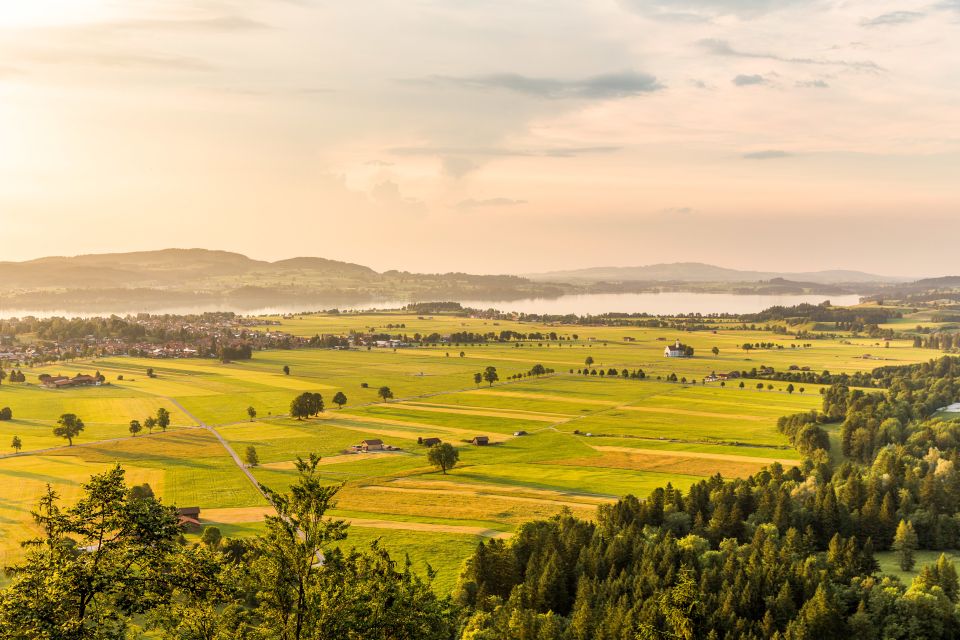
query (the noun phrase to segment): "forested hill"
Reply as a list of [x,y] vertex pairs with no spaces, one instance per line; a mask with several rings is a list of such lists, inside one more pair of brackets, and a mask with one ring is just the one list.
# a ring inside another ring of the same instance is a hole
[[718,476],[694,485],[685,494],[667,485],[642,500],[629,496],[613,505],[601,507],[596,523],[567,516],[525,524],[509,542],[494,540],[481,545],[469,561],[454,597],[468,612],[464,639],[545,640],[717,639],[960,638],[960,586],[953,564],[943,560],[921,572],[909,585],[879,574],[874,551],[895,549],[902,567],[912,567],[914,549],[954,549],[960,547],[960,422],[931,418],[937,408],[960,398],[960,358],[945,358],[922,365],[884,369],[881,373],[887,393],[866,393],[836,384],[824,394],[824,410],[798,427],[839,432],[844,463],[833,464],[827,451],[814,446],[802,467],[785,470],[777,464],[747,480],[724,480]]
[[536,295],[559,295],[562,291],[558,286],[531,282],[524,278],[508,275],[475,275],[462,273],[420,274],[398,271],[377,272],[367,266],[315,257],[300,257],[272,262],[256,260],[237,253],[199,249],[168,249],[157,251],[42,258],[25,262],[0,262],[0,291],[4,296],[4,305],[11,308],[99,309],[120,305],[135,305],[137,309],[154,310],[168,306],[218,303],[257,305],[276,303],[301,303],[305,305],[321,305],[326,301],[343,304],[379,299],[468,297],[514,299]]

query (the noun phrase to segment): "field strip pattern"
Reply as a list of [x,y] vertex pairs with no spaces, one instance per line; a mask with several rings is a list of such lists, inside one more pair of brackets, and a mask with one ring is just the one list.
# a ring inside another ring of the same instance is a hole
[[[554,499],[530,497],[497,493],[496,490],[488,491],[483,491],[464,489],[454,489],[398,487],[379,485],[368,485],[361,488],[368,490],[418,494],[427,494],[439,496],[459,496],[477,498],[493,498],[504,500],[542,504],[546,501],[556,504],[578,508],[597,506],[593,503]],[[614,502],[614,499],[610,499],[606,502]]]
[[721,413],[691,410],[672,407],[638,406],[634,405],[623,405],[616,408],[620,410],[650,413],[657,413],[722,419],[742,420],[762,422],[770,422],[769,418],[754,415]]
[[786,467],[798,466],[802,461],[782,458],[769,458],[753,456],[742,456],[734,454],[728,454],[682,450],[652,449],[612,446],[593,446],[592,448],[598,451],[606,451],[648,456],[655,456],[679,458],[691,458],[726,461],[731,462],[752,462],[762,464],[771,464],[776,462]]
[[[510,533],[482,527],[444,524],[349,517],[334,517],[335,520],[342,520],[353,526],[366,528],[447,533],[473,535],[489,538],[510,538]],[[262,521],[263,517],[275,513],[271,507],[250,507],[248,508],[233,508],[211,509],[206,510],[201,513],[202,522],[214,524],[242,524]]]
[[[343,414],[342,419],[346,420],[377,425],[400,427],[407,427],[424,431],[457,435],[471,436],[484,435],[489,437],[491,441],[502,441],[508,439],[504,434],[479,430],[469,430],[452,427],[394,419],[382,418],[364,415],[348,414]],[[410,430],[385,429],[371,428],[347,424],[339,420],[335,425],[342,428],[408,439],[416,437],[417,433]]]
[[468,393],[479,393],[508,398],[550,400],[560,402],[578,404],[586,404],[609,407],[614,407],[620,404],[620,402],[611,400],[599,400],[550,394],[525,392],[505,391],[486,389],[465,391]]
[[402,402],[390,405],[409,410],[455,414],[514,419],[521,419],[553,423],[559,420],[568,420],[570,416],[558,414],[548,414],[532,412],[523,412],[515,410],[505,410],[454,406],[448,405],[411,403]]

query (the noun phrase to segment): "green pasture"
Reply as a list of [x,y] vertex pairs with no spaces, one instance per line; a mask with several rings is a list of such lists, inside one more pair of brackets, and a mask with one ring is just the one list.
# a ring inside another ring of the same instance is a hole
[[[90,475],[122,463],[131,483],[147,482],[169,504],[200,507],[227,536],[251,535],[259,530],[267,505],[218,440],[197,422],[212,425],[242,458],[248,446],[256,448],[261,463],[251,471],[262,484],[284,491],[295,478],[294,460],[313,452],[322,455],[320,472],[328,483],[342,485],[333,515],[358,521],[345,544],[363,546],[380,537],[399,562],[406,553],[419,571],[428,563],[439,571],[435,588],[449,592],[461,563],[483,536],[511,531],[524,522],[568,509],[585,518],[593,517],[597,505],[628,493],[641,496],[668,482],[682,489],[722,469],[725,475],[750,473],[768,460],[799,458],[775,427],[779,416],[820,407],[819,386],[800,383],[806,393],[786,393],[786,382],[758,392],[753,381],[701,385],[706,374],[766,366],[852,372],[887,365],[925,361],[940,354],[895,341],[889,348],[865,338],[794,340],[765,331],[733,330],[727,322],[715,333],[629,327],[550,326],[508,321],[402,314],[342,314],[283,317],[279,329],[303,336],[373,330],[411,335],[460,331],[555,331],[565,340],[394,349],[261,351],[248,361],[228,363],[196,359],[164,360],[114,357],[25,369],[27,384],[0,384],[0,407],[10,406],[15,418],[0,425],[0,562],[16,560],[20,541],[35,534],[29,514],[48,483],[69,503]],[[430,466],[418,438],[437,437],[459,448],[460,463],[446,475]],[[38,374],[103,373],[109,385],[52,391],[38,385]],[[291,399],[304,390],[323,394],[327,407],[323,415],[300,421],[287,417]],[[128,422],[153,415],[160,406],[169,409],[173,422],[168,432],[129,438]],[[88,426],[71,447],[51,433],[58,416],[66,412],[77,413]],[[578,375],[589,356],[595,369],[644,369],[647,380]],[[381,439],[399,451],[353,455],[345,452],[363,439]],[[697,349],[694,359],[664,359],[663,347],[678,338]],[[501,382],[476,386],[472,376],[488,366],[496,366]],[[555,375],[507,380],[537,364],[556,369]],[[744,342],[773,342],[785,348],[743,351]],[[494,444],[485,447],[466,444],[475,435],[489,435]],[[14,457],[8,445],[15,434],[23,441],[24,451]],[[390,386],[395,398],[384,404],[376,393],[380,386]],[[672,372],[697,384],[658,382]],[[337,390],[349,398],[343,410],[331,404]],[[256,420],[247,417],[248,406],[256,408]]]

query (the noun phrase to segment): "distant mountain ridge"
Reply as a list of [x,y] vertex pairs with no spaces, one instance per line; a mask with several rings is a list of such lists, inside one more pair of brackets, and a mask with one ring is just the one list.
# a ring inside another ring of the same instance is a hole
[[396,271],[378,272],[364,265],[316,257],[296,257],[272,262],[253,259],[239,253],[201,249],[166,249],[154,251],[46,257],[22,262],[0,262],[0,307],[11,309],[123,309],[162,310],[182,305],[216,308],[241,303],[246,309],[266,305],[302,305],[306,308],[320,308],[379,300],[450,300],[456,298],[513,300],[537,296],[558,297],[568,288],[510,275],[476,275],[460,273],[420,274]]
[[602,282],[756,282],[779,279],[820,284],[897,283],[911,281],[913,278],[885,276],[850,270],[827,270],[794,273],[741,270],[726,268],[699,262],[679,262],[630,267],[598,267],[530,274],[525,277],[542,282],[569,282],[573,283]]
[[348,277],[354,279],[374,278],[379,274],[365,266],[321,258],[300,257],[272,262],[256,260],[238,253],[201,249],[165,249],[154,251],[80,255],[71,257],[55,256],[20,262],[0,262],[0,279],[6,287],[25,288],[70,287],[163,287],[184,285],[191,280],[254,275],[270,277],[309,272],[313,275],[331,277]]

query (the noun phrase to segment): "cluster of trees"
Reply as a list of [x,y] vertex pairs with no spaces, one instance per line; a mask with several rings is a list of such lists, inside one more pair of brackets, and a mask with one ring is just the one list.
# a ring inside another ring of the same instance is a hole
[[247,360],[252,358],[252,348],[250,344],[246,343],[239,343],[231,345],[221,345],[218,350],[218,357],[223,364],[235,360]]
[[[582,368],[584,369],[577,369],[576,373],[580,375],[599,375],[603,377],[620,377],[624,379],[646,379],[646,374],[641,368],[633,371],[625,369],[619,371],[614,368],[602,369]],[[574,370],[570,369],[569,372],[574,374]]]
[[803,455],[811,457],[820,457],[817,451],[822,451],[824,457],[830,450],[829,434],[819,425],[825,422],[825,415],[814,410],[782,417],[778,421],[778,428],[780,432],[787,436],[791,444]]
[[[526,377],[538,377],[544,375],[556,373],[554,369],[546,367],[541,364],[535,364],[527,373],[518,373],[508,376],[507,380],[517,380]],[[475,383],[479,384],[475,374]]]
[[165,432],[169,426],[171,421],[171,417],[169,412],[166,408],[160,407],[157,411],[155,416],[147,416],[142,423],[135,419],[130,421],[128,430],[134,438],[145,428],[151,434],[153,429],[159,427]]
[[39,638],[85,640],[130,637],[144,631],[163,640],[257,638],[263,640],[338,640],[342,638],[447,640],[453,636],[455,619],[450,601],[436,597],[428,581],[415,575],[408,564],[398,564],[376,543],[367,550],[342,550],[347,525],[325,515],[340,487],[328,485],[317,473],[318,456],[296,462],[298,477],[288,494],[265,489],[278,513],[266,518],[264,533],[249,541],[224,541],[217,531],[204,531],[203,545],[186,545],[175,509],[159,502],[148,488],[127,488],[120,466],[91,478],[77,503],[66,507],[52,489],[47,490],[33,516],[42,535],[26,544],[26,559],[10,568],[11,582],[0,594],[0,638]]
[[744,378],[760,378],[797,383],[828,385],[840,384],[845,386],[874,388],[882,386],[881,381],[870,372],[838,373],[832,373],[827,370],[820,372],[798,370],[779,371],[759,370],[753,367],[750,371],[745,370],[740,372],[740,376]]
[[960,333],[954,332],[939,332],[924,336],[915,336],[913,339],[913,346],[917,348],[926,348],[950,351],[960,350]]
[[0,421],[8,421],[13,419],[13,413],[10,407],[3,407],[0,411]]
[[[912,568],[915,549],[953,549],[960,543],[960,423],[929,418],[935,408],[959,397],[960,358],[945,358],[927,363],[873,372],[889,393],[866,393],[836,384],[823,394],[824,411],[785,417],[779,427],[809,454],[801,466],[786,470],[777,463],[747,479],[724,480],[718,475],[683,492],[666,485],[642,500],[628,496],[615,504],[601,507],[595,524],[566,515],[523,525],[512,540],[483,542],[466,564],[454,597],[466,612],[464,636],[477,640],[495,639],[773,638],[780,639],[877,638],[960,638],[960,588],[954,568],[944,559],[924,570],[908,585],[879,575],[874,551],[894,550],[902,567]],[[856,460],[833,466],[826,452],[829,446],[820,422],[840,420],[852,443],[864,441],[870,446],[848,449]]]
[[755,314],[748,314],[740,317],[746,322],[759,322],[784,321],[792,325],[807,324],[811,322],[833,322],[838,329],[855,330],[869,324],[875,325],[887,323],[892,319],[903,316],[901,312],[891,308],[877,307],[833,307],[827,302],[817,305],[806,303],[793,306],[774,306]]
[[21,383],[26,382],[26,376],[18,369],[14,369],[8,374],[0,367],[0,384],[5,379],[9,378],[9,382],[14,383]]
[[500,379],[495,366],[486,366],[483,372],[478,372],[474,374],[473,379],[474,383],[479,386],[481,382],[486,382],[491,386]]
[[325,407],[322,395],[318,393],[305,392],[292,399],[290,407],[290,415],[298,420],[318,415],[323,412]]

